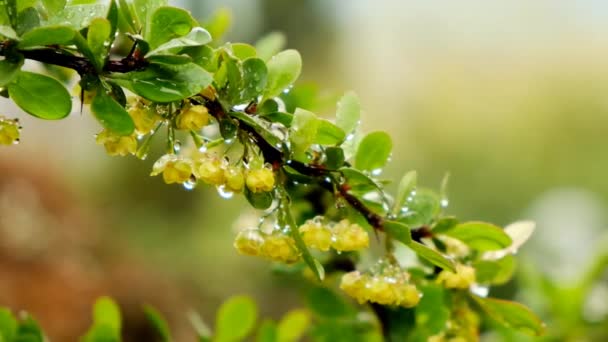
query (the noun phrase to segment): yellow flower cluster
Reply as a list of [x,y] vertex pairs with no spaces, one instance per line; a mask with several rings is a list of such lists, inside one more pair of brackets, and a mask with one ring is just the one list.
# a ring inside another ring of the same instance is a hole
[[363,249],[369,247],[369,235],[362,227],[349,221],[344,219],[332,226],[323,225],[319,219],[315,218],[307,221],[298,228],[305,243],[309,247],[323,251],[327,251],[331,247],[338,251],[354,251]]
[[176,119],[176,128],[183,130],[200,130],[209,123],[210,117],[208,111],[206,107],[202,105],[196,105],[186,104],[181,110]]
[[118,156],[116,155],[124,156],[135,153],[137,149],[137,140],[134,135],[125,136],[117,135],[108,130],[104,130],[96,135],[96,143],[99,144],[104,145],[107,153],[112,156]]
[[255,193],[260,192],[266,192],[271,191],[274,187],[275,183],[275,179],[273,171],[267,167],[262,168],[249,170],[246,176],[246,182],[247,188],[251,191]]
[[0,117],[0,145],[11,145],[16,144],[19,140],[20,134],[19,129],[19,124],[17,119],[7,119],[1,116]]
[[174,154],[166,154],[156,161],[150,176],[155,176],[161,174],[163,175],[163,179],[167,184],[180,183],[184,183],[190,180],[193,173],[193,164],[191,160]]
[[270,234],[263,234],[257,229],[247,229],[238,233],[234,242],[234,246],[241,254],[253,256],[260,256],[272,260],[290,264],[300,260],[300,254],[296,247],[295,242],[290,236],[277,232]]
[[375,275],[362,274],[358,271],[346,273],[342,278],[340,288],[350,296],[354,298],[361,304],[365,302],[371,302],[386,305],[400,306],[408,308],[416,306],[420,302],[421,295],[416,286],[408,282],[409,275],[401,270],[396,271],[392,267],[390,271]]
[[129,107],[128,112],[132,119],[134,123],[137,134],[148,134],[154,129],[157,124],[161,119],[161,117],[154,108],[152,108],[145,104],[143,99],[133,97],[129,99]]
[[476,281],[476,277],[475,270],[473,267],[461,264],[456,264],[456,273],[452,272],[448,270],[442,270],[439,274],[436,281],[442,284],[447,288],[454,289],[468,289]]

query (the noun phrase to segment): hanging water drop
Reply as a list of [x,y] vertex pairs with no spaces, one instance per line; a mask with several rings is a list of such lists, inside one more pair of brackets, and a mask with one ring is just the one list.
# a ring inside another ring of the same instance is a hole
[[234,196],[234,192],[232,192],[226,189],[227,188],[223,185],[221,185],[217,187],[217,191],[220,196],[221,197],[225,199],[229,199],[233,197]]
[[173,147],[174,153],[179,153],[179,152],[181,149],[181,142],[177,140],[174,143]]
[[194,189],[196,186],[196,180],[192,181],[192,179],[190,179],[182,184],[184,188],[185,189],[190,191]]

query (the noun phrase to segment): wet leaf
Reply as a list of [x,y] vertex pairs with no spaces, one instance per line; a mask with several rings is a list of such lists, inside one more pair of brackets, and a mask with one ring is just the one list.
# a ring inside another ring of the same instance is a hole
[[87,42],[90,50],[95,59],[95,63],[98,71],[102,70],[107,56],[109,45],[109,41],[112,29],[111,24],[106,18],[95,18],[91,23],[88,30],[87,38]]
[[179,8],[166,6],[168,7],[160,7],[155,11],[153,13],[147,35],[144,36],[153,50],[172,39],[187,35],[197,23],[196,22],[188,11]]
[[373,172],[375,170],[383,168],[387,163],[391,153],[392,147],[392,141],[390,137],[386,132],[380,131],[376,131],[366,135],[361,141],[357,150],[355,158],[355,166],[360,170]]
[[308,328],[311,322],[310,314],[306,311],[301,309],[297,309],[288,312],[279,322],[277,328],[277,342],[292,342],[300,340]]
[[257,41],[255,45],[257,52],[258,57],[265,61],[267,61],[273,56],[283,49],[286,43],[286,38],[284,34],[280,32],[271,32]]
[[336,121],[336,125],[342,129],[347,135],[354,131],[359,124],[361,111],[359,98],[357,96],[354,92],[348,92],[342,96],[337,105]]
[[408,246],[412,241],[410,229],[408,226],[400,222],[394,221],[386,220],[383,226],[386,233],[390,234],[390,236]]
[[543,334],[545,330],[545,325],[530,309],[523,305],[518,303],[499,299],[489,298],[483,298],[475,296],[471,296],[491,318],[504,325],[512,329],[515,329],[523,333],[534,336],[539,336]]
[[260,95],[266,86],[268,73],[266,65],[260,58],[248,58],[242,62],[242,70],[243,74],[240,98],[241,101],[250,101],[256,99],[258,95]]
[[24,34],[21,38],[21,40],[18,45],[21,49],[38,46],[57,45],[67,45],[71,44],[75,34],[75,30],[67,26],[45,26],[36,28]]
[[117,135],[131,135],[135,128],[133,120],[126,110],[120,104],[104,91],[100,89],[97,92],[91,104],[91,110],[102,126]]
[[155,49],[149,52],[148,52],[147,56],[159,54],[166,51],[171,49],[178,48],[200,46],[209,43],[211,40],[211,35],[204,29],[200,27],[194,27],[187,35],[169,40],[169,41],[159,46]]
[[145,305],[143,309],[147,319],[153,325],[160,337],[162,342],[169,342],[172,340],[170,330],[168,324],[162,314],[157,310],[149,305]]
[[272,57],[267,63],[268,73],[268,79],[266,89],[264,93],[264,98],[266,99],[274,97],[280,94],[285,89],[294,83],[300,75],[302,66],[302,62],[300,54],[295,50],[285,50]]
[[22,71],[18,73],[13,82],[8,85],[8,89],[10,97],[19,107],[28,113],[41,119],[54,120],[65,118],[71,112],[72,104],[71,98],[68,92],[62,84],[56,80],[50,77],[35,73]]
[[401,178],[397,191],[397,194],[394,200],[393,211],[392,209],[393,214],[398,214],[401,208],[405,206],[407,198],[415,188],[417,184],[417,171],[410,171]]
[[323,119],[319,119],[316,137],[314,139],[314,143],[322,145],[338,145],[343,142],[346,136],[343,130],[339,127],[332,123],[328,121]]
[[215,331],[216,335],[215,340],[219,342],[228,341],[239,341],[244,339],[250,334],[254,327],[257,317],[257,307],[251,298],[244,296],[234,296],[223,303],[219,309],[216,318]]
[[319,121],[317,117],[314,113],[299,108],[295,111],[290,131],[290,140],[292,145],[292,149],[294,153],[298,158],[302,157],[304,153],[314,141],[316,137],[319,125]]
[[411,244],[406,245],[411,249],[420,257],[443,269],[446,269],[455,272],[454,263],[443,256],[443,255],[427,246],[412,240]]
[[17,76],[23,65],[24,60],[22,56],[19,55],[14,58],[8,58],[0,61],[0,86],[1,88],[9,83]]
[[459,224],[444,233],[446,235],[460,240],[472,248],[479,251],[484,251],[499,250],[508,247],[512,242],[511,238],[499,227],[489,223],[472,221]]

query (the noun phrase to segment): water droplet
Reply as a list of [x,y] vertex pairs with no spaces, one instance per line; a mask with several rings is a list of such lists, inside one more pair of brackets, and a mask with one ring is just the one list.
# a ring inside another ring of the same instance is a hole
[[478,284],[474,284],[471,288],[471,292],[476,295],[482,297],[487,297],[489,293],[489,287],[487,286],[483,286]]
[[174,143],[173,149],[175,153],[178,153],[181,149],[181,142],[177,140]]
[[196,186],[197,183],[195,179],[194,181],[191,179],[182,184],[185,189],[188,190],[193,190]]
[[234,139],[224,139],[224,143],[228,145],[232,144],[234,141]]
[[449,204],[449,203],[448,199],[445,199],[445,198],[441,200],[440,203],[440,204],[442,208],[447,208]]
[[224,185],[221,185],[217,187],[218,194],[223,198],[228,199],[232,198],[234,196],[234,192],[232,192],[226,189]]
[[373,176],[379,176],[382,172],[383,170],[380,168],[379,168],[372,170],[371,173]]

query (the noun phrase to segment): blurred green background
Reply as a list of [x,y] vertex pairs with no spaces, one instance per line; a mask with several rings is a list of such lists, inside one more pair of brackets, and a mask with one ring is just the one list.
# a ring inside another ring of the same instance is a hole
[[[582,307],[560,307],[534,290],[530,273],[542,273],[551,285],[566,289],[574,288],[608,247],[608,157],[608,2],[598,1],[369,1],[194,0],[173,2],[191,9],[195,17],[205,20],[220,6],[232,11],[232,26],[226,41],[254,42],[267,32],[282,31],[288,36],[288,47],[298,49],[304,57],[303,82],[314,82],[330,97],[351,89],[359,93],[365,112],[362,119],[364,130],[389,130],[395,141],[392,163],[383,175],[394,180],[407,170],[418,170],[420,184],[437,188],[444,173],[450,172],[450,212],[463,219],[487,220],[502,225],[528,218],[537,221],[536,235],[519,253],[523,274],[495,293],[521,299],[543,315],[555,334],[580,329],[585,337],[585,324],[607,320],[608,310],[608,284],[606,272],[594,278],[591,294]],[[109,292],[124,302],[148,301],[174,313],[173,325],[185,324],[184,308],[195,310],[209,320],[220,302],[234,293],[252,294],[260,303],[264,313],[276,316],[299,303],[299,286],[287,277],[273,275],[265,261],[238,255],[231,246],[236,228],[256,218],[242,199],[222,200],[213,190],[203,186],[193,192],[163,184],[160,178],[147,177],[155,156],[144,162],[131,158],[108,157],[92,136],[100,129],[90,117],[77,112],[62,122],[43,122],[25,116],[7,101],[2,101],[2,114],[10,116],[18,112],[24,128],[20,145],[0,150],[0,252],[18,264],[32,266],[27,273],[5,265],[0,272],[2,279],[14,279],[2,285],[9,302],[37,313],[42,321],[50,321],[40,303],[58,303],[68,310],[63,296],[46,298],[41,288],[58,281],[58,289],[80,293],[84,304],[74,304],[72,312],[86,311],[95,295]],[[64,285],[80,278],[85,285]],[[330,116],[335,108],[327,108],[324,113]]]

